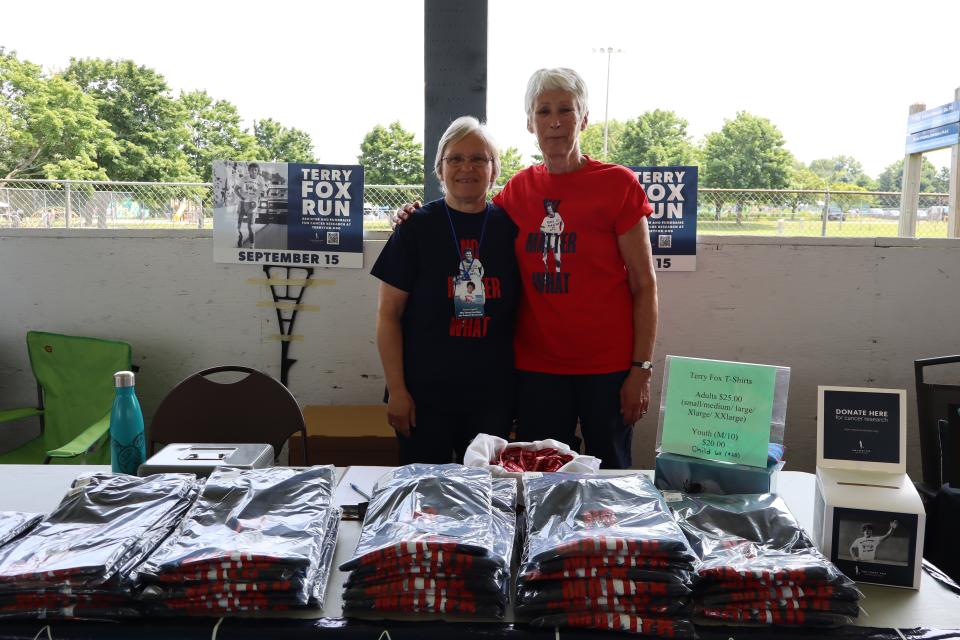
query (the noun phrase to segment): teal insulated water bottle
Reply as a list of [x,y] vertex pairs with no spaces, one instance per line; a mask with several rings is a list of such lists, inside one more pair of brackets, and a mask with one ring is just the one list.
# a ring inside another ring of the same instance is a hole
[[146,459],[146,452],[143,415],[135,391],[135,374],[129,371],[121,371],[114,374],[115,384],[115,397],[112,408],[110,425],[112,472],[135,475],[139,467]]

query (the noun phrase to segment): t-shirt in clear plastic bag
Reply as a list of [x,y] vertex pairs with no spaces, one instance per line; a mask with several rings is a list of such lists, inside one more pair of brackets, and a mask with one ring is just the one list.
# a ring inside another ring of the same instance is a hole
[[680,524],[702,557],[695,592],[696,613],[697,617],[731,624],[762,625],[836,626],[850,623],[859,613],[858,601],[861,595],[853,583],[814,547],[782,499],[770,494],[686,497],[671,504]]
[[687,533],[691,544],[701,557],[710,553],[716,545],[727,545],[738,538],[772,549],[790,550],[811,547],[812,543],[782,499],[774,494],[747,494],[743,495],[686,495],[683,500],[670,503],[680,525]]
[[[177,530],[142,566],[141,575],[146,581],[162,585],[215,584],[218,593],[209,595],[192,592],[192,597],[170,598],[166,587],[154,585],[144,590],[145,599],[162,599],[162,607],[187,612],[220,612],[274,610],[305,605],[315,598],[315,582],[328,576],[330,569],[322,564],[331,560],[330,539],[332,529],[338,525],[339,511],[331,506],[336,473],[332,466],[316,466],[304,469],[272,468],[245,470],[218,468],[210,476],[199,499],[184,518]],[[251,583],[272,585],[269,591],[252,594],[245,589]]]
[[693,637],[693,626],[689,619],[691,580],[698,559],[660,494],[645,475],[606,476],[554,473],[541,476],[525,476],[523,483],[524,500],[527,506],[523,560],[517,583],[516,613],[530,618],[532,626],[564,626],[614,630],[672,637]]
[[0,617],[81,618],[110,618],[140,615],[141,609],[132,592],[136,567],[175,526],[198,493],[199,485],[192,475],[162,474],[141,478],[125,475],[95,474],[77,479],[58,507],[32,530],[0,550],[4,576],[0,584]]
[[[478,548],[480,538],[472,531],[466,549],[462,538],[437,540],[430,528],[425,540],[423,527],[382,527],[383,522],[390,520],[389,507],[399,505],[402,517],[408,514],[411,502],[428,505],[437,504],[438,499],[427,494],[440,485],[458,480],[462,473],[452,465],[411,465],[400,469],[377,485],[364,526],[377,528],[366,536],[361,531],[361,540],[368,540],[364,553],[358,544],[358,552],[349,564],[353,569],[345,585],[344,599],[345,613],[350,616],[394,612],[502,618],[509,598],[510,570],[515,544],[517,491],[516,482],[511,479],[494,479],[488,483],[479,475],[470,473],[466,483],[452,491],[461,506],[461,522],[470,519],[489,522],[486,548]],[[420,540],[413,544],[402,537],[411,530]],[[378,515],[371,521],[371,511],[379,496],[383,503],[375,511]],[[443,479],[440,483],[420,483],[422,478]],[[381,496],[383,491],[396,492],[388,499]],[[448,533],[453,527],[445,523],[443,531]],[[477,518],[485,508],[487,517]],[[398,500],[397,492],[406,498]]]
[[527,513],[527,531],[524,556],[524,570],[535,569],[531,565],[570,556],[628,556],[666,559],[682,563],[696,561],[696,555],[671,514],[660,493],[645,475],[637,474],[614,477],[559,473],[524,478],[523,489]]
[[102,584],[114,576],[124,561],[129,560],[145,536],[172,510],[182,505],[182,500],[188,499],[195,482],[194,477],[182,474],[161,474],[140,478],[135,476],[98,474],[79,479],[57,507],[27,535],[0,549],[0,590],[14,583],[21,588],[34,584],[43,587],[59,578],[70,579],[73,585],[93,586]]
[[363,564],[380,563],[395,557],[428,550],[483,556],[489,555],[493,543],[491,506],[492,480],[488,471],[453,464],[441,465],[413,464],[397,468],[378,482],[367,509],[358,543],[352,558],[340,566],[341,570],[348,571]]

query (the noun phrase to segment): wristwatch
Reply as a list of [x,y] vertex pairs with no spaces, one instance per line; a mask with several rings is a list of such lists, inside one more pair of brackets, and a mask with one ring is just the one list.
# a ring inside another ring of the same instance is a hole
[[648,370],[652,372],[653,368],[653,362],[649,361],[632,361],[632,367],[636,367],[641,369]]

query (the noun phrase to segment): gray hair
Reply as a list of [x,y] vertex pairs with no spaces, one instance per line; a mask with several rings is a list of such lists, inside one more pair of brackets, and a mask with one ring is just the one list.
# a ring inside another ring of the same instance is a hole
[[588,111],[588,90],[583,78],[574,70],[567,68],[544,68],[535,71],[529,79],[525,96],[525,106],[528,122],[532,120],[536,98],[545,91],[562,90],[573,94],[579,117],[583,117]]
[[457,142],[472,134],[476,134],[484,141],[492,158],[493,170],[491,177],[490,188],[494,185],[501,169],[499,149],[487,126],[472,116],[463,116],[453,121],[448,127],[438,142],[434,168],[435,175],[440,182],[441,188],[443,188],[442,172],[441,168],[445,151],[448,146]]

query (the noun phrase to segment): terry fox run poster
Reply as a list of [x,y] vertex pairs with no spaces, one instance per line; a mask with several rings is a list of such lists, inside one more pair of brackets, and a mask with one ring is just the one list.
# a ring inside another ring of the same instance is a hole
[[363,168],[358,165],[339,165],[237,161],[215,161],[213,167],[214,229],[214,261],[220,263],[361,268],[363,264]]
[[696,271],[698,191],[698,166],[657,166],[651,167],[630,167],[644,188],[648,199],[653,208],[653,212],[648,219],[649,232],[656,269],[660,271]]

